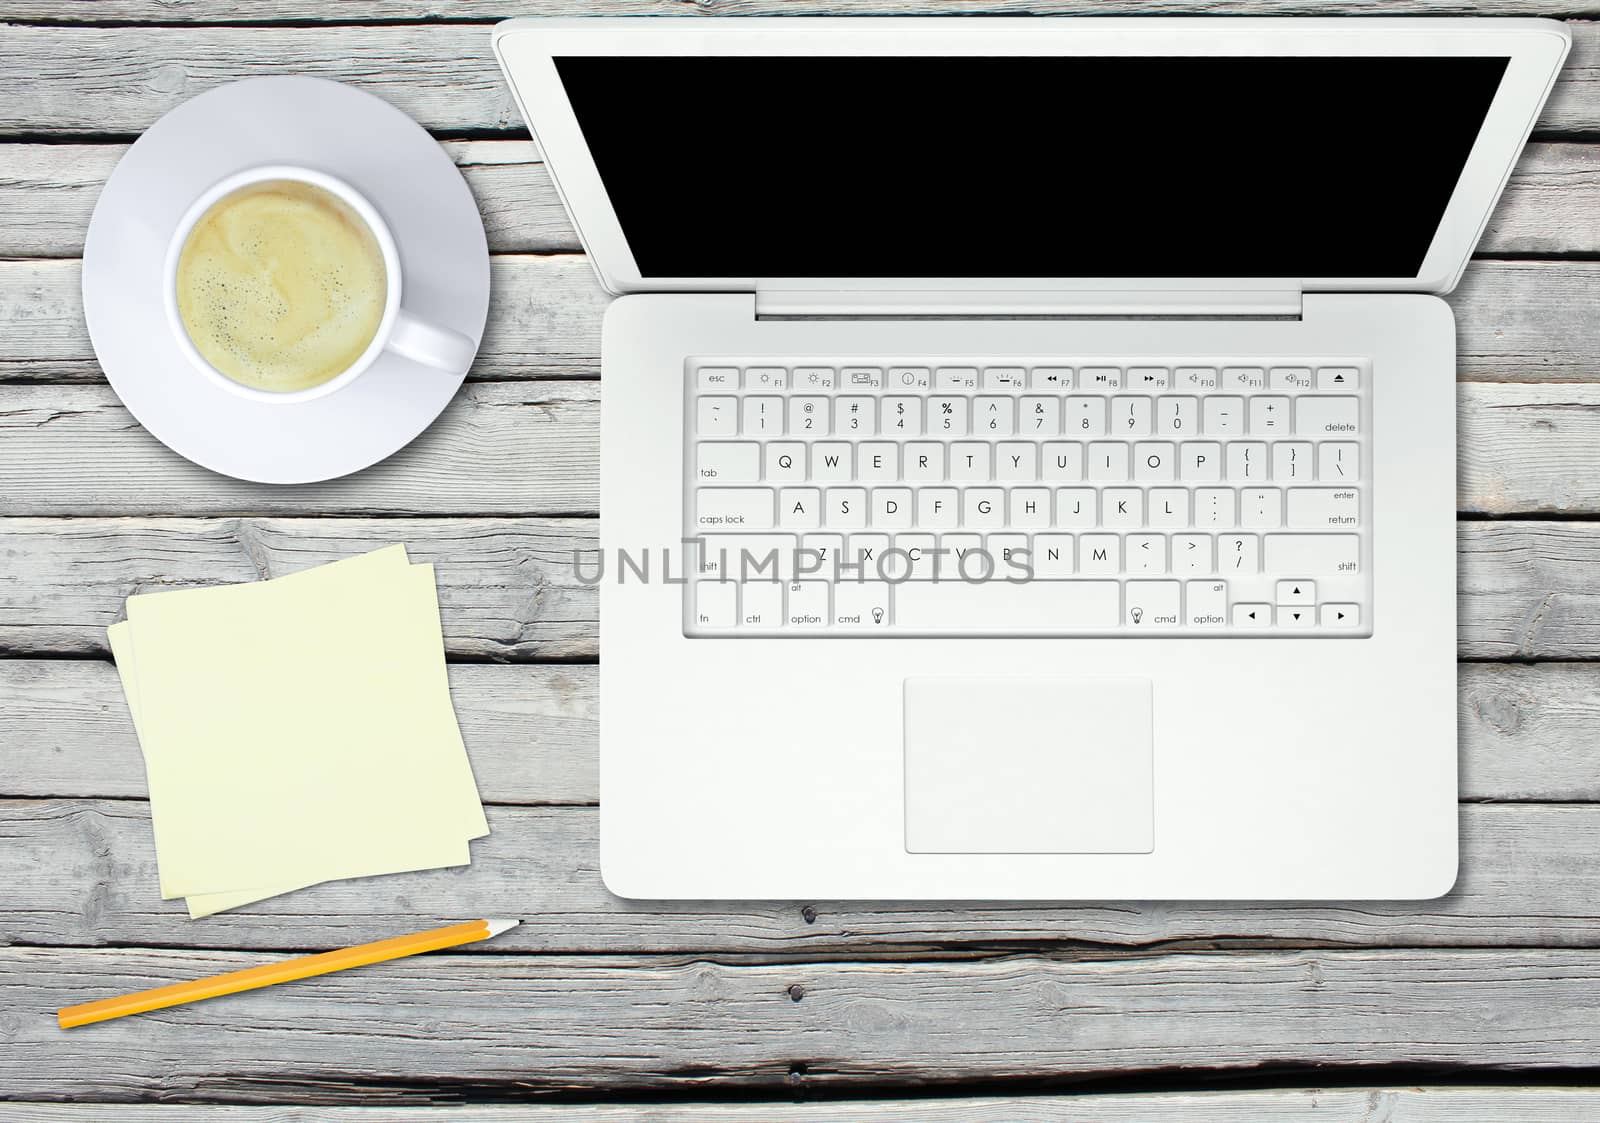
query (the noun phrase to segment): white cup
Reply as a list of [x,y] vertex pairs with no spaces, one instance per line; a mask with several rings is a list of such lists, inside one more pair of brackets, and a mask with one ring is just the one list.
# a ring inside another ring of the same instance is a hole
[[[293,165],[263,165],[228,176],[197,197],[180,220],[170,242],[164,269],[164,299],[169,323],[181,349],[204,376],[230,392],[249,399],[280,404],[304,402],[336,392],[366,372],[381,354],[388,350],[450,376],[460,377],[475,358],[477,344],[457,331],[420,320],[402,308],[402,276],[396,243],[386,223],[367,199],[348,184],[325,173]],[[361,217],[379,245],[386,271],[386,297],[383,315],[370,344],[354,362],[336,376],[316,386],[297,391],[273,392],[242,385],[218,370],[196,349],[180,316],[177,301],[177,271],[182,251],[192,229],[213,205],[230,194],[254,183],[286,179],[312,185],[337,196]]]

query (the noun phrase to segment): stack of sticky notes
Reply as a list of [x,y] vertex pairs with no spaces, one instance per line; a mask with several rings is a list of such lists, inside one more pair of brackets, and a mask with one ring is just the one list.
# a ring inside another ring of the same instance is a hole
[[329,880],[468,864],[468,841],[489,833],[449,695],[432,565],[412,565],[399,545],[262,582],[132,596],[127,603],[127,620],[109,628],[111,646],[144,755],[163,898],[186,897],[190,916],[199,917]]

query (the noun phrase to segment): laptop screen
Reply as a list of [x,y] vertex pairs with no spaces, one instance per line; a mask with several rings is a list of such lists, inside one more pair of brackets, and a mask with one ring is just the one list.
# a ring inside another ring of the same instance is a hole
[[556,57],[558,73],[642,277],[1240,277],[1405,278],[1417,275],[1506,69],[1503,57],[583,57]]

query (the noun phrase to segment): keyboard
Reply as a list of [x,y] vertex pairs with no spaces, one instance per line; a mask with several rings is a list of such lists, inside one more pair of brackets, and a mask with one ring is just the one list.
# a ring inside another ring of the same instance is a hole
[[1360,358],[979,359],[747,358],[698,358],[686,364],[685,540],[693,544],[684,590],[684,634],[693,637],[942,636],[1359,636],[1371,634],[1370,362]]

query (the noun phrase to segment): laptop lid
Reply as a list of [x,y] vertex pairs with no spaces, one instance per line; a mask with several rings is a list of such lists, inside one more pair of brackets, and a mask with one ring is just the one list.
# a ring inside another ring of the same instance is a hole
[[896,293],[1251,290],[1449,291],[1459,278],[1557,75],[1570,40],[1559,22],[1510,19],[959,19],[525,19],[497,26],[494,47],[602,283],[611,291],[892,291]]

